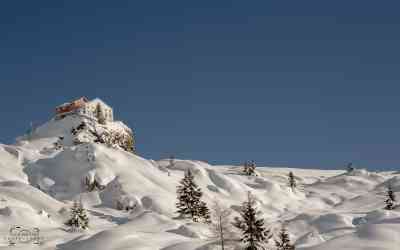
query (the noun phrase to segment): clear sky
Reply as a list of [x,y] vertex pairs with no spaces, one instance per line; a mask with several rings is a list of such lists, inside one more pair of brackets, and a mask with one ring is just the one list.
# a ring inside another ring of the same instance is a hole
[[400,30],[399,1],[340,0],[332,1],[117,1],[16,1],[0,2],[0,142],[12,143],[15,137],[24,133],[32,120],[37,124],[50,119],[55,106],[79,96],[99,97],[114,107],[116,116],[133,128],[136,134],[138,153],[148,158],[159,159],[173,154],[180,158],[204,160],[214,163],[238,163],[253,159],[260,165],[330,168],[342,168],[348,161],[372,169],[397,169],[400,165],[400,42]]

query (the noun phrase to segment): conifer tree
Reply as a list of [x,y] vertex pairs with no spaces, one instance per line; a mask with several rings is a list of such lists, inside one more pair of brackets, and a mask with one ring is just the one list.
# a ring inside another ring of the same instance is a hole
[[290,243],[290,240],[289,235],[285,227],[282,227],[279,233],[278,237],[279,238],[275,240],[275,244],[277,248],[277,250],[295,250],[295,246]]
[[91,192],[97,190],[102,190],[106,187],[103,185],[101,185],[95,178],[92,182],[89,177],[86,177],[84,183],[85,187],[88,192]]
[[170,155],[169,160],[169,167],[174,167],[175,163],[175,156],[174,155]]
[[348,163],[346,167],[347,173],[352,173],[350,172],[354,171],[355,168],[354,167],[352,162]]
[[197,221],[200,201],[202,194],[201,190],[194,181],[194,177],[191,171],[189,170],[185,172],[184,178],[180,181],[180,185],[177,188],[177,196],[178,202],[176,203],[177,211],[182,217],[191,217],[193,221]]
[[386,195],[387,199],[385,201],[386,206],[385,207],[386,210],[390,210],[394,209],[396,200],[395,194],[392,189],[391,185],[388,185],[387,189],[387,193]]
[[297,185],[294,174],[292,173],[294,172],[289,172],[288,178],[288,182],[289,186],[292,190],[292,191],[296,189]]
[[255,171],[256,165],[255,161],[246,161],[244,164],[243,170],[244,174],[249,176],[254,175],[255,175]]
[[246,162],[248,161],[244,162],[243,166],[243,170],[242,170],[245,175],[248,175],[249,170],[248,169],[248,162]]
[[209,208],[208,208],[206,203],[204,201],[200,201],[198,208],[198,211],[197,216],[202,219],[204,223],[210,224],[211,222],[211,217]]
[[255,200],[249,192],[248,196],[248,200],[242,204],[240,213],[240,217],[236,217],[233,225],[242,231],[241,241],[246,244],[245,250],[254,250],[263,249],[264,244],[270,237],[270,231],[265,228],[264,223],[264,219],[258,217],[258,213],[257,209],[255,205]]
[[74,202],[73,206],[71,209],[71,213],[70,218],[65,224],[69,226],[74,230],[79,230],[84,229],[82,230],[88,229],[89,225],[89,219],[86,213],[86,209],[83,206],[81,202],[75,201]]

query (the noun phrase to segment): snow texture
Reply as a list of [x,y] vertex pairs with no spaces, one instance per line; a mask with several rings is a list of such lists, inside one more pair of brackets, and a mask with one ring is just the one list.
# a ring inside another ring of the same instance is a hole
[[[201,161],[174,159],[173,165],[169,159],[156,161],[146,159],[117,147],[95,143],[90,133],[85,130],[79,134],[82,143],[76,145],[71,130],[84,122],[95,131],[108,130],[130,131],[122,122],[115,122],[104,125],[96,124],[83,117],[71,115],[61,120],[52,120],[37,128],[31,134],[19,137],[15,145],[0,145],[0,234],[6,236],[12,224],[40,228],[43,239],[41,249],[77,250],[119,250],[126,249],[149,250],[193,250],[220,249],[217,240],[211,236],[210,226],[203,223],[195,223],[188,219],[178,219],[176,211],[176,189],[185,172],[190,169],[196,182],[203,192],[203,199],[210,207],[215,200],[232,210],[231,216],[235,218],[249,191],[254,195],[257,207],[262,213],[267,228],[277,235],[283,223],[297,249],[310,250],[327,250],[348,249],[399,250],[400,209],[384,210],[385,191],[389,182],[395,193],[400,191],[400,174],[393,172],[372,173],[362,169],[357,169],[349,173],[338,170],[317,170],[268,167],[257,166],[256,176],[244,176],[241,166],[213,166]],[[87,210],[90,221],[88,230],[74,233],[68,232],[64,224],[69,217],[69,210],[75,200],[80,200]],[[241,243],[234,237],[226,241],[226,249],[241,249]],[[289,188],[287,176],[291,170],[294,174],[299,187],[293,190]],[[33,249],[33,245],[20,243],[17,249]],[[0,241],[0,249],[9,249],[7,241]],[[275,243],[271,239],[269,245],[273,249]],[[87,183],[93,186],[93,190],[88,190]]]

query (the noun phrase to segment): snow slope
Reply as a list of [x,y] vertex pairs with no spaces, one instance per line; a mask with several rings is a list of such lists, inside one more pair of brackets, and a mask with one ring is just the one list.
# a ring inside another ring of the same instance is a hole
[[[91,123],[86,118],[73,116],[60,120],[52,120],[38,128],[31,135],[20,137],[15,145],[0,145],[0,233],[5,236],[12,224],[27,227],[40,227],[43,239],[42,249],[70,250],[74,249],[119,250],[125,249],[152,250],[163,250],[220,249],[210,230],[210,226],[177,218],[175,211],[176,187],[187,168],[193,171],[195,180],[204,192],[204,199],[209,205],[216,201],[233,210],[232,217],[237,216],[237,211],[249,191],[256,197],[258,207],[262,212],[268,226],[275,232],[285,224],[297,249],[311,250],[350,249],[399,249],[400,210],[383,211],[385,188],[389,182],[395,191],[400,191],[400,175],[392,172],[372,173],[365,170],[356,170],[350,174],[337,170],[318,170],[265,167],[257,167],[257,176],[243,176],[240,166],[212,166],[205,162],[190,160],[175,160],[172,165],[169,160],[149,160],[125,151],[117,147],[111,147],[93,142],[90,133],[83,131],[79,136],[87,138],[87,143],[74,145],[71,131],[84,121],[97,129],[98,124]],[[90,229],[81,233],[68,233],[63,223],[68,217],[68,210],[75,199],[80,199],[88,210],[90,219]],[[292,170],[300,186],[294,193],[287,185],[287,175]],[[227,249],[241,249],[237,237],[227,241]],[[107,124],[103,129],[127,129],[122,123]],[[103,188],[89,192],[84,181],[98,184]],[[20,243],[17,249],[32,249],[32,245]],[[0,249],[9,249],[5,240],[0,242]],[[118,206],[134,208],[130,211],[118,210]],[[62,136],[62,147],[54,146]],[[273,249],[272,240],[269,246]]]

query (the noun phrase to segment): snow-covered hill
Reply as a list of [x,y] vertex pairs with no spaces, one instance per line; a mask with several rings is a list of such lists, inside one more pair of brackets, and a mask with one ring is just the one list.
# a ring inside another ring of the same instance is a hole
[[[249,191],[256,197],[257,205],[271,230],[275,231],[284,223],[297,249],[319,250],[342,249],[389,249],[394,250],[399,248],[400,210],[383,210],[385,189],[389,182],[395,191],[400,191],[400,175],[392,172],[372,173],[365,170],[356,170],[349,174],[344,171],[257,167],[257,176],[243,176],[240,166],[213,166],[201,161],[187,160],[161,160],[157,161],[145,159],[123,149],[119,143],[99,143],[98,136],[106,131],[109,135],[116,131],[123,134],[132,132],[121,121],[102,125],[78,116],[69,116],[61,120],[52,120],[36,129],[32,134],[20,137],[15,145],[0,145],[0,233],[5,237],[13,224],[40,228],[44,243],[39,249],[80,250],[120,250],[124,249],[151,250],[163,250],[220,249],[211,233],[208,225],[178,218],[175,212],[176,188],[185,171],[190,169],[204,194],[203,198],[209,204],[217,201],[234,211],[232,217],[237,216],[238,208],[245,199]],[[68,212],[73,200],[81,200],[89,211],[90,229],[82,233],[67,233],[63,224],[68,219]],[[287,186],[287,175],[292,170],[301,186],[294,192]],[[238,240],[231,239],[226,249],[241,249]],[[17,249],[32,249],[33,245],[20,243]],[[0,244],[0,249],[9,249],[7,241],[3,240]],[[88,185],[97,187],[89,192]],[[271,240],[270,248],[275,249]]]

